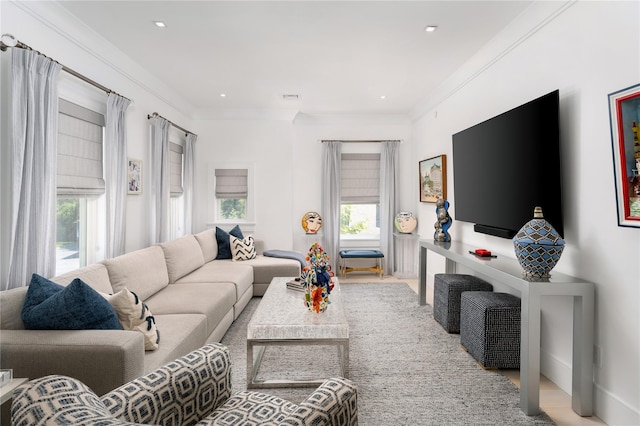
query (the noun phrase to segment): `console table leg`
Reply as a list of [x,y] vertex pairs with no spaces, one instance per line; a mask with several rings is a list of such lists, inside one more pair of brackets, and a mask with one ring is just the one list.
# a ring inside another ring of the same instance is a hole
[[427,254],[427,249],[421,246],[419,256],[419,271],[418,294],[418,301],[419,305],[426,305],[426,288]]
[[524,291],[521,295],[521,338],[520,371],[520,406],[523,412],[528,416],[540,414],[539,399],[540,369],[540,355],[539,351],[540,341],[540,296],[525,293]]
[[581,416],[591,416],[593,411],[593,351],[594,339],[593,335],[595,302],[593,293],[588,293],[581,296],[574,296],[573,341],[572,396],[572,409]]

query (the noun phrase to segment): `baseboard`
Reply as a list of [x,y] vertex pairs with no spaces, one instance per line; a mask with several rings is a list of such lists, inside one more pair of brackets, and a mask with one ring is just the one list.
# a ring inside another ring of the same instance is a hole
[[[594,385],[594,415],[609,425],[640,425],[640,411],[629,404],[600,385],[596,383]],[[566,393],[571,395],[572,379],[572,371],[571,366],[543,349],[541,351],[541,373]]]
[[594,397],[594,414],[606,423],[610,425],[640,425],[640,411],[636,408],[631,407],[630,405],[596,383]]
[[572,383],[572,370],[571,365],[565,362],[541,348],[540,355],[540,373],[550,380],[567,394],[571,395]]

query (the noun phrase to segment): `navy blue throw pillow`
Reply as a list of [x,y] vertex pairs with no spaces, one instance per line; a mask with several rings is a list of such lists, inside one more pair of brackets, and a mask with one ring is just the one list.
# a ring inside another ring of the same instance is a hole
[[216,237],[218,248],[218,253],[216,259],[232,259],[231,249],[230,244],[230,234],[237,238],[241,239],[245,238],[244,237],[238,224],[228,233],[216,226]]
[[95,329],[114,329],[121,330],[122,326],[115,310],[104,297],[95,290],[78,278],[74,279],[68,286],[62,286],[34,273],[25,298],[22,313],[22,319],[26,329],[39,330],[72,330]]

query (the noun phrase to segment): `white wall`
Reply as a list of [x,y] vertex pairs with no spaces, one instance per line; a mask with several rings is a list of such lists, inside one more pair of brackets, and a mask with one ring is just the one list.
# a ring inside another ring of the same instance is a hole
[[[556,270],[592,281],[596,284],[596,344],[602,348],[601,366],[595,369],[595,405],[597,415],[610,424],[640,424],[640,320],[639,316],[640,284],[638,257],[640,230],[617,226],[607,94],[638,83],[640,79],[639,29],[640,7],[638,2],[586,2],[570,3],[548,2],[535,5],[527,11],[500,37],[487,46],[445,84],[431,101],[421,108],[413,128],[416,145],[416,156],[425,158],[444,153],[451,156],[451,135],[555,89],[560,91],[562,178],[566,248]],[[571,360],[571,299],[545,300],[542,322],[542,372],[568,392],[571,388],[570,370]],[[514,258],[512,241],[474,233],[471,224],[455,222],[455,186],[449,185],[453,221],[451,237]],[[435,214],[426,206],[421,206],[418,214],[422,223],[433,220]],[[450,160],[447,181],[453,183],[453,168]]]
[[[306,211],[321,211],[321,202],[320,186],[322,147],[321,140],[333,140],[354,141],[401,140],[399,151],[399,167],[402,172],[400,179],[400,204],[401,210],[416,212],[417,191],[413,191],[414,183],[410,178],[409,170],[414,170],[417,177],[417,162],[413,165],[411,158],[413,143],[410,137],[410,123],[406,117],[392,116],[326,116],[298,114],[293,125],[294,143],[293,149],[294,157],[293,165],[295,173],[293,190],[294,198],[293,208],[294,236],[294,249],[305,254],[312,242],[307,239],[299,221]],[[343,152],[380,152],[380,146],[376,143],[348,143],[343,146]]]
[[292,150],[291,122],[286,120],[258,119],[233,119],[229,120],[197,120],[193,125],[199,135],[197,144],[196,169],[196,204],[194,208],[197,215],[194,222],[196,231],[217,226],[215,220],[208,206],[214,191],[212,184],[211,173],[216,164],[244,165],[253,168],[253,179],[255,203],[255,222],[250,225],[239,224],[244,233],[251,234],[264,241],[266,249],[279,249],[290,250],[292,245],[292,214],[293,196],[292,191],[295,172]]
[[[190,105],[179,95],[169,89],[160,81],[142,69],[132,60],[124,55],[106,40],[98,36],[90,29],[79,23],[61,7],[52,2],[16,2],[0,1],[0,19],[2,32],[11,34],[20,41],[56,60],[65,66],[132,100],[132,104],[127,111],[127,131],[129,157],[143,160],[143,190],[141,195],[128,195],[127,201],[126,250],[130,251],[147,246],[150,240],[149,218],[149,122],[146,115],[156,112],[180,126],[190,129]],[[2,101],[0,121],[2,129],[2,172],[0,176],[3,197],[1,205],[0,244],[2,259],[2,272],[0,279],[4,281],[7,275],[10,225],[10,203],[7,198],[9,185],[7,169],[5,162],[10,140],[5,135],[9,127],[7,123],[10,86],[8,65],[11,49],[2,53]],[[69,77],[67,73],[60,74]]]
[[[259,118],[207,119],[201,117],[193,123],[199,136],[197,151],[197,181],[196,230],[216,226],[211,210],[207,207],[212,195],[211,171],[218,162],[251,165],[254,169],[254,179],[256,199],[255,236],[264,240],[266,249],[296,250],[305,253],[310,244],[301,226],[301,218],[308,211],[320,211],[321,139],[357,140],[375,140],[398,139],[403,141],[400,149],[401,169],[417,168],[417,164],[411,163],[412,142],[409,137],[410,125],[407,117],[361,117],[307,116],[300,113],[294,120],[288,119]],[[401,178],[402,189],[400,197],[403,209],[414,211],[416,207],[412,190],[414,181],[405,182],[407,177],[405,172]],[[367,147],[360,145],[356,149],[374,150],[379,148],[366,143]]]

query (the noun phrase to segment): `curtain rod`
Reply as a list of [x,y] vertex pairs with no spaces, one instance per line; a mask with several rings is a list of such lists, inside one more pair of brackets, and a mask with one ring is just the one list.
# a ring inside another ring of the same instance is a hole
[[172,126],[186,133],[185,137],[189,134],[193,134],[193,135],[197,136],[195,133],[191,132],[176,124],[167,119],[156,112],[152,113],[154,114],[148,114],[147,117],[148,119],[155,118],[157,117],[162,118],[169,122]]
[[66,66],[44,54],[19,41],[11,34],[3,34],[0,41],[0,50],[5,51],[11,47],[15,47],[30,50],[55,62],[62,65],[62,70],[83,81],[92,85],[108,94],[112,93],[122,97],[132,102],[132,100],[104,86]]
[[375,143],[390,142],[388,141],[394,142],[398,142],[402,143],[402,140],[320,140],[320,143],[331,142],[355,143]]

